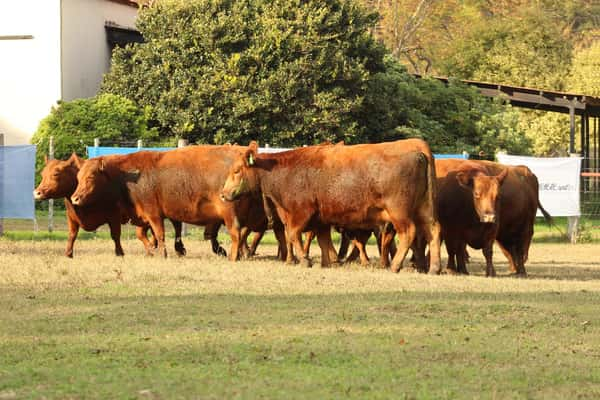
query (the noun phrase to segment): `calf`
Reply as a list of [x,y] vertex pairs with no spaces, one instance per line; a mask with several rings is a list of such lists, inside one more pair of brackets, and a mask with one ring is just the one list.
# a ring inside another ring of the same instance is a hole
[[465,255],[466,255],[466,244],[477,249],[482,249],[486,260],[486,276],[495,276],[495,271],[492,259],[494,242],[498,231],[500,210],[499,203],[500,188],[508,172],[505,168],[495,177],[485,166],[470,161],[444,160],[436,160],[436,169],[446,174],[442,177],[438,177],[437,205],[442,232],[442,237],[446,244],[448,255],[448,270],[467,274]]

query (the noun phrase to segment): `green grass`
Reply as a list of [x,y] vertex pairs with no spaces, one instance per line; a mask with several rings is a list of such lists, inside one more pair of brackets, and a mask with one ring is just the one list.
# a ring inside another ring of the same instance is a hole
[[364,269],[356,265],[332,269],[289,267],[274,260],[275,245],[260,246],[258,259],[233,264],[211,254],[207,242],[189,239],[187,258],[144,257],[141,246],[134,240],[125,241],[126,258],[114,258],[109,240],[100,239],[78,242],[73,261],[61,256],[63,243],[52,241],[10,241],[0,240],[0,390],[0,398],[170,399],[199,398],[356,398],[459,399],[488,398],[598,398],[600,394],[600,263],[597,245],[533,244],[528,265],[529,279],[506,278],[507,264],[498,250],[494,256],[500,279],[484,279],[484,263],[480,253],[472,251],[471,277],[395,274],[373,267]]

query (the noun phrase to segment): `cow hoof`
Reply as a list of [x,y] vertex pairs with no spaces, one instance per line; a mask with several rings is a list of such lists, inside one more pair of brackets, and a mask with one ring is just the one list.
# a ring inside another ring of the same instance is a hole
[[525,278],[527,277],[527,273],[525,272],[512,272],[508,275],[511,277],[518,278]]
[[446,274],[451,275],[458,275],[459,273],[458,271],[450,267],[447,267],[445,271]]
[[64,255],[68,258],[72,258],[71,259],[73,258],[73,254],[72,253],[68,253]]
[[306,268],[310,268],[312,267],[312,263],[310,259],[306,258],[303,258],[300,262],[301,267]]
[[415,273],[418,271],[412,266],[407,266],[409,267],[405,267],[401,269],[400,268],[400,272],[405,273]]
[[391,272],[396,273],[398,273],[400,270],[400,266],[393,266],[390,268]]

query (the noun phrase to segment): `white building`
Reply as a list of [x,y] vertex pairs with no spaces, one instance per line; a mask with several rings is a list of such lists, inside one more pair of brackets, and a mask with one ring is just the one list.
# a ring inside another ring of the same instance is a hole
[[68,100],[94,96],[98,91],[103,75],[109,69],[111,49],[117,43],[141,40],[141,36],[134,30],[138,7],[133,1],[123,0],[0,0],[0,133],[4,134],[4,145],[27,144],[41,121],[47,115],[58,100]]

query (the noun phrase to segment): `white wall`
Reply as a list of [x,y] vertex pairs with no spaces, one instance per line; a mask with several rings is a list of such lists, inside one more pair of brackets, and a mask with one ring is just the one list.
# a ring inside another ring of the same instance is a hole
[[110,50],[106,39],[105,26],[105,21],[111,21],[126,27],[135,28],[135,19],[137,15],[137,8],[105,0],[62,0],[62,48],[63,82],[62,91],[64,100],[94,96],[98,92],[103,75],[108,71],[110,64]]
[[37,127],[40,120],[48,114],[52,105],[61,98],[60,67],[60,0],[16,1],[1,0],[0,5],[0,36],[17,35],[33,35],[33,39],[17,40],[0,40],[0,133],[4,134],[5,145],[26,144]]

